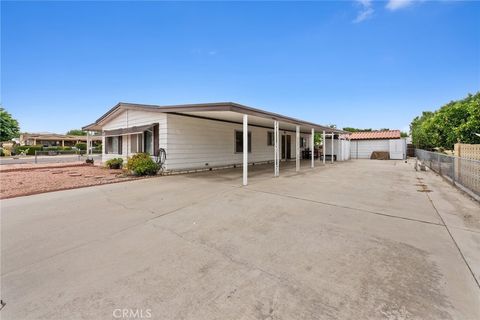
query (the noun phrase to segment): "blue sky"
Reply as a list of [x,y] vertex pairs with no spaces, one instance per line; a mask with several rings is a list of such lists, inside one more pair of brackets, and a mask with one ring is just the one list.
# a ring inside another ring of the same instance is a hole
[[480,90],[480,2],[434,1],[401,1],[377,2],[364,1],[311,2],[1,2],[1,104],[18,119],[23,131],[50,131],[59,133],[91,123],[119,101],[163,105],[223,101],[231,101],[324,124],[371,128],[406,128],[414,116],[425,110],[433,110],[448,102]]

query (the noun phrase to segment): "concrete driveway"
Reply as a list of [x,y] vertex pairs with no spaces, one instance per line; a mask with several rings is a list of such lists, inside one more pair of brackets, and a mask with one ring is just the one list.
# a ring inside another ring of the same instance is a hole
[[[412,163],[367,160],[341,163],[302,170],[298,175],[290,168],[282,170],[280,179],[271,178],[273,168],[255,165],[247,187],[241,187],[241,169],[154,178],[125,183],[50,193],[2,201],[2,247],[2,298],[7,304],[0,312],[1,319],[140,319],[226,319],[480,319],[480,207],[431,172],[415,172]],[[423,188],[433,192],[419,192]]]

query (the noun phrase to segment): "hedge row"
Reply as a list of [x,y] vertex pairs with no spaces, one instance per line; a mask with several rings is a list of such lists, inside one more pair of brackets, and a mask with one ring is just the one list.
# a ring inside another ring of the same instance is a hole
[[[25,151],[26,151],[26,155],[35,155],[35,151],[70,151],[74,150],[73,148],[69,146],[63,147],[59,146],[43,147],[43,145],[34,145],[30,146],[17,146],[12,149],[14,155],[18,155]],[[81,151],[86,151],[86,144],[82,143],[75,144],[75,148]],[[100,151],[100,153],[102,149],[100,145],[99,147],[94,147],[93,150],[96,151]]]

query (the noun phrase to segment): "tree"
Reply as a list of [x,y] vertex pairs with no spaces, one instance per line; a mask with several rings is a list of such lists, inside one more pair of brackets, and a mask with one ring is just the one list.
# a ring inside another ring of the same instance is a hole
[[355,128],[351,127],[344,127],[343,129],[344,131],[353,132],[369,132],[374,131],[370,128],[366,129]]
[[87,132],[80,129],[74,129],[70,130],[65,134],[70,135],[83,136],[87,135]]
[[480,143],[480,138],[474,134],[480,130],[480,91],[474,95],[469,94],[466,98],[456,101],[452,101],[443,106],[438,110],[434,112],[423,112],[420,117],[415,117],[410,125],[410,129],[414,145],[419,148],[430,149],[439,147],[451,150],[456,142],[476,144],[474,143]]
[[12,117],[10,113],[8,113],[5,109],[0,107],[0,141],[8,141],[12,139],[13,138],[18,137],[20,133],[20,129],[18,121]]

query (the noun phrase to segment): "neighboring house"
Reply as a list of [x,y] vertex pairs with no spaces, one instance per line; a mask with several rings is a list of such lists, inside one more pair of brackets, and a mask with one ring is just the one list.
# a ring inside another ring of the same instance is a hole
[[376,131],[354,132],[349,135],[350,143],[350,154],[352,159],[370,159],[373,152],[388,152],[391,159],[406,159],[406,144],[405,139],[402,139],[400,130],[389,130],[385,131]]
[[[138,152],[147,152],[153,155],[157,154],[159,148],[165,149],[166,155],[165,169],[169,171],[199,169],[228,166],[253,164],[274,161],[276,169],[280,160],[298,159],[298,167],[302,149],[313,147],[312,131],[337,135],[343,131],[230,102],[215,103],[169,106],[158,106],[123,103],[118,104],[92,124],[85,126],[82,130],[93,131],[101,131],[104,138],[102,157],[102,161],[118,157],[126,158]],[[278,162],[275,158],[275,145],[278,146]],[[249,152],[244,154],[244,138]],[[242,131],[244,126],[248,127],[248,135]]]
[[[19,141],[20,145],[42,145],[46,147],[55,146],[60,146],[64,147],[69,146],[73,147],[78,143],[87,143],[87,136],[65,135],[45,132],[43,133],[24,133],[20,135]],[[94,142],[100,143],[102,140],[102,136],[90,136],[89,139]]]

